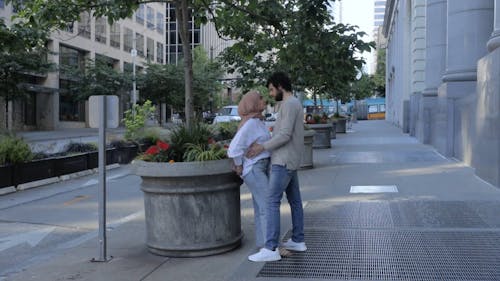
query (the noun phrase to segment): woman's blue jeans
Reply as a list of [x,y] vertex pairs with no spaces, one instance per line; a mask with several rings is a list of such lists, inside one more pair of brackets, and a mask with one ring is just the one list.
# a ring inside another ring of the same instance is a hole
[[264,247],[266,234],[266,205],[269,188],[269,157],[258,161],[252,166],[251,171],[246,174],[243,179],[251,192],[254,210],[255,235],[256,247]]
[[277,248],[279,244],[280,228],[280,208],[283,192],[285,192],[291,209],[292,223],[292,240],[295,242],[304,242],[304,233],[303,210],[298,178],[297,171],[287,169],[286,166],[278,165],[272,165],[271,168],[268,200],[267,203],[267,230],[265,247],[268,249],[273,250]]

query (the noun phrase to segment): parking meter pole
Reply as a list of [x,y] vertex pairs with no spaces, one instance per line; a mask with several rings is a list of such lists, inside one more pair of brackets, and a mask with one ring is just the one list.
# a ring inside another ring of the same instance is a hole
[[99,96],[99,114],[100,118],[99,123],[98,161],[99,182],[98,195],[98,205],[99,227],[99,233],[98,237],[99,241],[99,258],[92,260],[102,262],[108,261],[107,253],[106,222],[106,133],[107,119],[106,112],[107,104],[106,106],[107,96]]

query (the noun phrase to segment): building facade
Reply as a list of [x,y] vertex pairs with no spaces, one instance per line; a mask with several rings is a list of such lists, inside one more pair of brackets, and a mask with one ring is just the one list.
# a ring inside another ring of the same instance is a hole
[[420,142],[434,146],[438,152],[448,157],[453,157],[474,168],[477,175],[496,186],[500,186],[500,131],[498,127],[500,120],[500,35],[500,0],[388,0],[384,24],[384,35],[388,38],[386,69],[387,120],[401,127],[403,131],[417,138]]
[[[79,20],[66,30],[60,30],[52,33],[48,44],[50,51],[48,60],[59,66],[70,66],[83,67],[86,59],[104,59],[117,70],[124,71],[131,71],[135,63],[140,70],[147,60],[162,64],[166,62],[165,51],[165,4],[161,3],[142,4],[132,17],[118,21],[112,25],[108,25],[106,18],[96,18],[87,13],[82,13]],[[8,122],[10,128],[16,130],[51,130],[69,128],[79,128],[88,126],[88,109],[85,102],[79,101],[65,90],[70,82],[64,76],[61,71],[48,73],[45,77],[34,77],[29,87],[30,91],[27,100],[8,102],[9,114],[1,114],[2,122],[2,126]],[[5,19],[8,25],[14,12],[11,5],[5,5],[2,0],[0,7],[0,17]],[[130,93],[125,93],[121,95],[120,112],[130,107]],[[135,48],[137,52],[137,57],[133,58],[130,51]],[[0,108],[5,108],[5,101],[0,101]]]

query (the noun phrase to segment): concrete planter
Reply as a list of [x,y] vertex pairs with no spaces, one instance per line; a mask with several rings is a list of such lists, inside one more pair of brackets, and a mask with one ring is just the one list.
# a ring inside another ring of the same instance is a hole
[[232,250],[240,245],[242,237],[240,207],[240,192],[239,188],[242,183],[241,179],[232,171],[230,158],[216,161],[166,163],[148,162],[133,160],[132,165],[133,172],[142,178],[141,188],[144,193],[144,198],[146,229],[146,243],[150,252],[158,255],[176,257],[192,257],[212,255]]
[[304,169],[308,169],[313,168],[313,140],[315,132],[314,130],[305,130],[304,133],[304,151],[302,160],[300,168]]
[[309,124],[308,126],[316,132],[314,135],[313,142],[313,148],[331,148],[331,136],[332,124]]
[[336,130],[337,124],[334,120],[332,123],[331,138],[332,139],[336,139]]
[[346,125],[347,119],[343,118],[339,118],[335,120],[336,124],[336,133],[346,133]]

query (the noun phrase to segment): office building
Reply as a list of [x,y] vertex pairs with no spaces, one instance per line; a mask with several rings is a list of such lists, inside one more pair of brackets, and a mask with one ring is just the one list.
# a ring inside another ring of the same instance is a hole
[[[105,58],[113,68],[122,71],[131,71],[134,64],[140,69],[147,60],[162,64],[166,62],[165,51],[165,13],[166,9],[164,3],[150,3],[140,5],[139,9],[129,18],[120,20],[109,26],[106,18],[94,18],[86,12],[81,14],[79,21],[74,23],[70,28],[53,32],[48,43],[51,52],[47,59],[59,66],[75,66],[82,68],[86,59]],[[80,128],[88,126],[88,108],[85,101],[78,101],[75,96],[66,91],[70,82],[58,71],[49,73],[41,77],[37,76],[30,80],[28,99],[8,102],[9,114],[5,114],[6,101],[0,101],[0,130],[8,122],[10,128],[14,130],[51,130],[69,128]],[[8,25],[14,11],[11,5],[5,5],[4,1],[0,1],[0,17],[5,19]],[[130,107],[130,91],[120,93],[120,114]],[[137,52],[137,58],[133,58],[130,51],[135,48]]]
[[472,167],[476,175],[495,186],[500,186],[500,131],[497,126],[500,122],[500,70],[499,66],[500,54],[500,2],[492,0],[471,1],[467,0],[388,0],[384,25],[384,34],[387,38],[386,83],[386,118],[423,143],[435,147],[438,152],[448,157],[453,157]]

